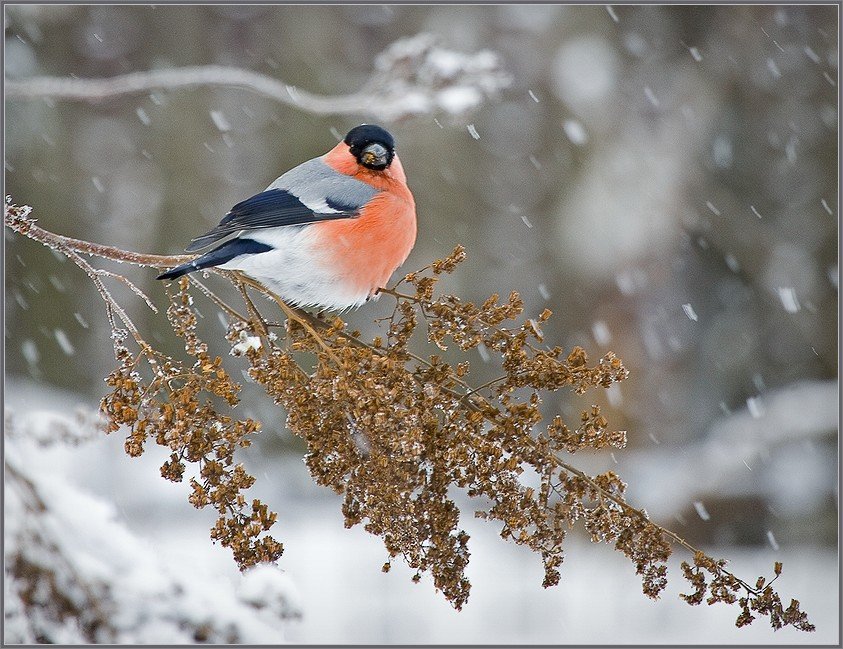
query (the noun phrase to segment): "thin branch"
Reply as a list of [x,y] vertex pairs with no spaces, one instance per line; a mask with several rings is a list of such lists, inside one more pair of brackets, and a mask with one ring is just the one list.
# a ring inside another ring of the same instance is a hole
[[158,309],[152,302],[150,298],[138,287],[130,280],[126,277],[117,273],[102,269],[96,269],[95,271],[98,276],[110,277],[124,284],[134,293],[143,300],[146,304],[154,313],[158,313]]
[[143,339],[133,322],[108,291],[100,278],[98,270],[94,268],[74,250],[60,246],[59,249],[89,276],[100,294],[106,305],[110,325],[114,330],[114,313],[118,316],[132,335],[136,342],[143,348],[148,347],[147,343]]
[[80,253],[141,266],[162,268],[175,266],[193,259],[195,255],[159,255],[138,253],[118,248],[77,239],[54,233],[35,225],[35,220],[15,214],[7,206],[4,215],[4,222],[6,226],[13,230],[45,245],[50,248],[62,247]]
[[319,115],[357,113],[366,112],[378,98],[364,93],[336,96],[322,96],[313,94],[266,75],[242,68],[216,65],[205,65],[134,72],[107,78],[36,77],[28,79],[6,81],[5,90],[7,98],[22,99],[49,97],[72,100],[95,101],[122,95],[142,93],[154,90],[168,90],[206,86],[228,86],[246,88],[256,93],[287,105]]
[[[237,279],[239,283],[253,287],[272,299],[286,315],[290,319],[294,320],[309,334],[334,362],[339,367],[342,365],[339,359],[330,347],[326,344],[324,340],[313,328],[306,319],[298,315],[298,309],[295,309],[286,304],[281,298],[258,282],[236,270]],[[244,297],[247,296],[244,289]]]
[[475,109],[510,85],[511,77],[501,69],[499,56],[487,51],[470,54],[443,49],[434,35],[423,33],[396,41],[375,57],[371,74],[355,93],[334,96],[314,94],[273,77],[255,71],[229,66],[207,65],[133,72],[108,78],[39,77],[6,80],[5,97],[13,99],[54,98],[82,101],[97,101],[118,96],[204,86],[245,88],[259,95],[312,114],[325,115],[362,114],[393,121],[416,115],[428,115],[439,112],[459,117]]
[[234,318],[243,322],[248,322],[248,319],[242,315],[220,298],[192,274],[188,274],[188,278],[190,282],[199,288],[202,293],[224,311]]

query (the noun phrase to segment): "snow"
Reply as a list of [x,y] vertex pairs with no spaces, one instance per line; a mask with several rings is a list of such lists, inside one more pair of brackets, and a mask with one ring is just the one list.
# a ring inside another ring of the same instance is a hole
[[[133,531],[122,521],[115,504],[79,486],[66,471],[106,440],[85,417],[75,419],[59,412],[37,410],[7,412],[5,524],[4,557],[7,571],[23,562],[34,567],[20,574],[7,572],[4,587],[6,607],[5,643],[32,642],[35,637],[58,643],[163,644],[194,643],[198,634],[215,643],[275,644],[284,639],[287,620],[301,615],[289,577],[273,566],[264,566],[240,576],[230,558],[209,543],[206,535],[195,538],[195,547],[171,551]],[[58,428],[78,432],[78,441],[98,440],[73,449],[55,435]],[[74,623],[72,616],[63,621],[61,611],[66,606],[75,607],[83,624],[95,623],[96,630]],[[157,489],[144,490],[142,497],[155,507]],[[24,596],[29,579],[39,579],[34,595]],[[119,453],[120,440],[115,438],[112,452]],[[160,477],[150,473],[150,480],[164,484]]]
[[550,299],[551,295],[545,283],[540,283],[537,287],[538,292],[544,300]]
[[721,214],[720,210],[710,201],[706,201],[705,205],[711,212],[717,216],[720,216]]
[[21,351],[26,361],[30,366],[34,366],[38,363],[40,356],[37,346],[32,339],[25,339],[21,344]]
[[829,215],[833,216],[833,211],[831,207],[829,205],[825,198],[821,198],[821,204],[823,208]]
[[724,257],[726,263],[731,272],[736,273],[740,271],[740,264],[735,255],[731,253],[727,253]]
[[795,313],[799,311],[801,307],[793,287],[778,287],[777,290],[779,298],[786,312],[791,313]]
[[763,403],[759,397],[749,397],[746,401],[747,409],[750,414],[753,418],[762,418],[765,414],[765,409]]
[[490,362],[491,356],[488,350],[485,345],[481,343],[477,348],[479,354],[484,363]]
[[[606,394],[609,404],[614,408],[618,408],[622,406],[623,402],[623,396],[621,386],[617,383],[613,383],[610,387],[606,389]],[[617,459],[612,456],[613,461],[617,464]]]
[[473,139],[478,140],[480,139],[480,135],[478,133],[474,124],[468,124],[467,129],[469,133]]
[[582,123],[576,120],[570,119],[563,122],[563,129],[566,135],[571,142],[576,145],[581,146],[585,145],[588,141],[588,135]]
[[250,349],[260,350],[262,344],[259,336],[248,336],[245,331],[240,331],[239,342],[232,347],[232,353],[237,355],[246,353]]
[[448,113],[453,114],[460,114],[469,111],[482,103],[483,98],[482,94],[477,88],[468,86],[454,86],[438,92],[436,96],[438,105]]
[[711,517],[704,504],[700,501],[694,501],[693,505],[699,517],[704,521],[709,521]]
[[596,342],[600,345],[607,345],[613,338],[606,322],[602,320],[598,320],[593,323],[592,328],[592,333]]
[[289,598],[291,586],[289,577],[275,565],[265,564],[259,564],[245,571],[237,589],[237,597],[242,601],[257,609],[264,609],[280,617],[289,616]]
[[636,57],[642,57],[646,54],[648,47],[647,41],[637,32],[627,32],[624,36],[624,45],[630,54]]
[[222,111],[218,110],[210,110],[210,116],[215,126],[219,131],[224,132],[231,130],[231,125]]
[[821,64],[821,58],[816,53],[810,46],[805,46],[803,50],[805,54],[813,63],[817,64]]
[[695,322],[698,321],[698,316],[695,311],[693,307],[690,303],[682,304],[682,308],[686,315],[690,320]]
[[603,114],[605,108],[604,103],[616,88],[620,65],[617,54],[609,43],[599,35],[587,35],[567,40],[558,50],[552,63],[552,88],[558,98],[572,108],[575,113],[582,118],[592,118]]
[[[444,49],[432,35],[395,48],[382,77],[366,83],[377,45],[357,34],[352,48],[328,48],[318,79],[286,74],[283,63],[254,51],[255,69],[329,96],[349,92],[361,111],[299,120],[316,128],[295,131],[301,141],[280,151],[265,132],[288,132],[284,108],[234,87],[137,95],[97,103],[47,100],[12,101],[8,177],[16,187],[62,175],[56,187],[75,183],[79,215],[41,205],[38,222],[66,234],[151,252],[178,252],[192,234],[189,218],[213,226],[227,207],[256,189],[253,184],[331,146],[330,124],[337,141],[354,121],[379,121],[395,131],[413,192],[439,215],[420,224],[415,252],[394,278],[427,262],[458,239],[475,249],[475,261],[442,289],[476,301],[513,283],[525,295],[525,318],[548,306],[556,313],[546,345],[589,344],[592,361],[608,345],[622,356],[634,375],[623,385],[624,409],[609,416],[613,425],[630,425],[630,448],[613,456],[603,452],[574,458],[590,471],[615,465],[638,501],[666,513],[667,524],[682,510],[690,526],[700,526],[693,500],[712,505],[711,538],[729,541],[717,514],[732,494],[764,503],[744,522],[753,529],[752,560],[773,556],[765,532],[771,526],[781,547],[812,556],[803,539],[827,544],[826,527],[835,500],[837,411],[834,320],[839,269],[834,258],[837,200],[825,153],[837,128],[837,47],[823,8],[803,12],[797,7],[755,15],[713,7],[712,18],[690,32],[680,9],[608,6],[527,8],[482,14],[437,7],[418,11],[413,23],[461,52]],[[407,591],[400,579],[372,577],[367,569],[382,564],[382,545],[356,530],[343,530],[337,503],[305,512],[313,498],[331,500],[300,471],[297,502],[282,501],[278,535],[290,553],[279,563],[305,585],[308,618],[296,635],[304,641],[423,640],[613,641],[623,618],[633,622],[624,641],[641,641],[650,620],[663,618],[662,631],[746,642],[837,640],[835,627],[812,636],[764,635],[761,623],[734,636],[730,618],[716,630],[699,606],[681,617],[650,601],[639,619],[628,592],[610,593],[614,573],[606,568],[605,605],[618,613],[603,627],[582,600],[596,588],[578,573],[578,540],[573,533],[561,590],[536,595],[520,581],[533,556],[513,554],[505,562],[479,555],[497,551],[498,538],[472,546],[473,602],[457,616],[422,586]],[[55,275],[79,301],[60,313],[50,304],[53,258],[38,266],[36,245],[18,236],[9,240],[9,371],[62,381],[61,364],[76,363],[80,389],[96,394],[113,363],[107,339],[88,280],[69,264]],[[114,517],[163,553],[208,545],[205,512],[179,509],[185,486],[163,483],[151,458],[125,463],[120,432],[97,444],[115,451],[67,476],[69,482],[114,505]],[[274,505],[292,479],[272,463],[294,454],[280,414],[242,372],[243,359],[225,358],[245,392],[241,408],[263,420],[271,446],[245,449]],[[179,153],[197,159],[199,184],[169,183],[167,142],[152,136],[171,122],[172,111],[195,94],[193,128]],[[61,70],[53,50],[14,37],[25,26],[11,12],[8,54],[13,78]],[[104,67],[74,70],[80,77],[100,70],[130,70],[137,55],[156,69],[173,63],[133,48]],[[125,187],[149,185],[140,168],[163,170],[158,207]],[[145,333],[161,343],[162,318],[144,318],[144,304],[127,295]],[[477,354],[477,385],[493,377],[497,352],[481,348]],[[574,396],[547,399],[543,412],[578,417]],[[150,237],[172,220],[171,205],[193,205],[171,237]],[[219,63],[238,63],[237,44],[217,39],[211,46]],[[488,89],[504,85],[487,64],[495,62],[516,81],[500,102]],[[103,31],[98,8],[81,28],[93,46],[92,29],[112,42],[115,30]],[[366,334],[385,306],[383,300],[355,314]],[[767,521],[765,505],[775,502],[794,517]],[[217,336],[216,309],[205,308],[204,332]],[[53,328],[59,327],[78,354],[68,359]],[[84,14],[62,17],[58,14],[43,24],[76,24]],[[55,638],[72,639],[76,628],[55,623]],[[139,286],[155,286],[153,269],[139,270]],[[482,138],[469,144],[462,129],[473,122]],[[617,407],[616,386],[594,398]],[[398,7],[383,34],[405,25]],[[132,500],[122,485],[144,475]],[[470,108],[480,98],[483,115],[452,115]],[[260,24],[268,27],[277,12],[263,7]],[[221,133],[213,112],[239,131]],[[160,539],[192,524],[172,545]],[[436,151],[430,179],[418,174]],[[101,488],[77,482],[85,469]],[[46,461],[31,471],[53,472],[58,464]],[[254,349],[253,341],[235,340],[241,353]],[[533,627],[546,609],[562,612]],[[502,52],[473,58],[481,46]],[[429,110],[418,119],[404,119],[410,110]],[[32,420],[36,430],[60,424]],[[48,150],[42,132],[61,146]],[[42,319],[46,299],[55,318]],[[444,192],[423,195],[439,181]],[[201,154],[202,138],[215,153]],[[345,557],[334,549],[348,539]],[[143,105],[149,125],[134,111]],[[68,141],[60,125],[74,126]],[[297,556],[293,541],[308,544]],[[659,110],[643,91],[648,84]]]
[[712,154],[715,165],[721,168],[730,168],[733,161],[733,146],[730,138],[721,134],[715,137],[712,146]]
[[65,331],[60,328],[56,328],[53,333],[56,340],[62,350],[66,355],[71,356],[75,354],[75,348],[69,339]]
[[376,107],[383,119],[394,120],[407,116],[442,111],[455,118],[472,111],[490,96],[494,96],[512,83],[509,75],[503,71],[498,56],[487,49],[470,54],[443,48],[434,34],[421,33],[395,42],[375,58],[374,66],[378,74],[378,83],[383,86],[383,96]]
[[464,62],[463,55],[453,51],[440,49],[434,49],[429,54],[427,58],[427,63],[434,68],[442,77],[449,78],[455,77],[461,70]]
[[785,151],[786,157],[789,163],[792,164],[796,163],[797,157],[796,147],[798,139],[793,135],[789,137],[787,142],[785,146]]
[[[741,630],[734,629],[734,613],[727,607],[689,607],[677,599],[687,586],[677,577],[681,552],[671,561],[669,590],[656,605],[640,596],[640,585],[627,560],[606,547],[588,544],[575,533],[568,538],[562,583],[554,589],[541,589],[541,568],[535,556],[523,548],[502,542],[493,526],[463,517],[471,539],[472,598],[463,612],[454,612],[425,576],[420,586],[410,583],[410,571],[398,561],[386,576],[378,570],[386,557],[382,542],[359,527],[344,530],[337,497],[312,485],[301,462],[287,461],[261,472],[263,488],[280,507],[285,554],[279,563],[284,572],[269,568],[240,576],[226,551],[210,544],[201,514],[185,505],[183,486],[166,483],[157,474],[155,457],[130,460],[123,456],[120,433],[70,449],[61,443],[45,449],[27,441],[33,427],[50,431],[63,415],[49,412],[50,420],[33,420],[35,389],[12,386],[8,399],[28,413],[12,426],[22,434],[7,442],[8,459],[47,476],[52,488],[81,489],[69,469],[92,485],[80,495],[60,495],[65,505],[90,507],[97,517],[91,528],[112,534],[111,524],[131,529],[131,537],[116,529],[113,542],[98,539],[61,545],[83,555],[86,574],[104,570],[124,592],[108,599],[109,615],[121,632],[115,643],[193,643],[191,629],[201,621],[214,620],[211,641],[228,642],[224,634],[249,629],[238,641],[258,643],[502,643],[614,643],[621,628],[626,641],[643,644],[671,642],[753,643],[818,641],[834,643],[837,615],[836,576],[827,566],[836,562],[834,550],[804,546],[775,556],[785,563],[782,596],[799,596],[819,628],[809,639],[787,630],[776,633],[760,624]],[[755,439],[756,432],[739,419],[727,421],[738,428],[713,432],[706,438],[726,440],[727,455],[712,463],[703,448],[679,455],[669,445],[651,446],[642,456],[625,450],[621,459],[623,477],[648,492],[636,498],[649,504],[658,501],[648,489],[667,497],[673,507],[684,505],[685,484],[698,492],[731,480],[722,470],[735,456],[742,473],[748,473],[741,459],[753,456],[742,444]],[[826,427],[804,413],[815,412],[836,424],[836,385],[815,382],[800,389],[767,393],[768,409],[782,417],[774,433],[791,438],[791,424]],[[805,505],[792,499],[807,485],[823,494],[823,474],[814,463],[824,455],[800,446],[771,467],[770,490],[791,495],[776,506],[782,511]],[[769,550],[708,547],[714,555],[728,557],[741,575],[769,573]],[[6,640],[32,638],[31,622],[15,614],[17,582],[6,579]],[[51,637],[69,643],[82,642],[74,625],[45,617]],[[33,519],[15,515],[7,487],[7,549],[13,532]],[[636,476],[635,456],[653,461],[660,452],[672,458],[659,468],[649,464],[644,476]],[[70,510],[58,526],[76,533],[85,511]],[[49,406],[70,412],[73,398],[49,395]],[[116,545],[119,541],[140,554],[135,567]],[[611,626],[593,620],[596,608],[613,616]],[[277,600],[289,604],[281,618],[270,611]],[[761,435],[756,440],[774,452],[778,442]],[[536,611],[557,610],[560,615],[536,617]]]
[[136,109],[136,113],[139,119],[143,124],[147,126],[151,124],[151,120],[149,116],[143,107],[139,107]]
[[58,292],[64,292],[66,289],[62,281],[58,277],[54,275],[50,275],[48,279],[49,281]]

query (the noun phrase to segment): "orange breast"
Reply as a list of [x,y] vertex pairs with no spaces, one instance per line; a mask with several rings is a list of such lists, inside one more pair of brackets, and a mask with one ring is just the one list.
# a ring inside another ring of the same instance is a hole
[[415,205],[412,194],[406,184],[406,176],[397,154],[388,168],[382,171],[372,170],[358,164],[346,143],[341,142],[324,157],[325,162],[339,172],[356,178],[380,190],[379,194],[363,209],[361,215],[355,218],[329,221],[319,225],[321,256],[334,271],[338,270],[347,289],[369,294],[386,285],[392,274],[406,259],[414,244],[417,232]]
[[404,187],[404,192],[384,191],[376,196],[357,218],[330,221],[320,225],[322,256],[333,269],[339,270],[343,281],[350,289],[371,294],[378,288],[385,286],[392,274],[406,259],[414,244],[416,236],[416,218],[414,201],[410,192]]

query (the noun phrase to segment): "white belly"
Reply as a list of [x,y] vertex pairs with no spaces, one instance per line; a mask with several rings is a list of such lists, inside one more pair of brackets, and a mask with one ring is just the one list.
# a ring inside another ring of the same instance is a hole
[[274,250],[263,253],[238,256],[219,267],[231,270],[240,270],[260,281],[287,302],[302,307],[318,307],[333,310],[342,310],[363,304],[369,297],[368,293],[349,286],[338,273],[333,271],[314,249],[314,239],[312,227],[285,226],[263,230],[252,230],[244,237],[272,246]]

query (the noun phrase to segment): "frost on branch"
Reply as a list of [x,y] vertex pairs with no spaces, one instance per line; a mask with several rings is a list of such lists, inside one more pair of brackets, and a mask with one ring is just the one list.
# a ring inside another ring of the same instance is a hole
[[[505,300],[494,294],[479,305],[435,290],[440,274],[453,272],[466,257],[461,246],[450,255],[380,291],[395,301],[392,313],[383,323],[381,335],[368,342],[337,317],[317,317],[290,307],[258,283],[236,272],[216,271],[238,287],[243,304],[230,305],[196,282],[203,295],[230,316],[226,351],[248,364],[248,373],[287,414],[287,427],[307,443],[306,463],[314,480],[341,495],[346,526],[360,525],[383,540],[387,555],[384,571],[397,559],[407,562],[419,580],[423,572],[431,573],[435,585],[456,609],[466,604],[471,586],[465,571],[470,558],[469,536],[461,526],[455,491],[477,500],[472,514],[498,525],[501,537],[531,549],[543,563],[545,588],[559,583],[567,531],[580,525],[594,542],[606,543],[631,560],[646,596],[658,599],[667,585],[667,561],[676,546],[692,554],[695,566],[683,565],[683,574],[694,590],[682,598],[690,604],[723,603],[740,607],[739,627],[760,615],[768,616],[774,629],[787,624],[804,631],[814,630],[795,599],[786,610],[765,577],[748,583],[672,531],[650,520],[646,512],[626,502],[626,483],[612,470],[593,477],[571,463],[575,453],[626,446],[626,432],[613,429],[598,407],[586,402],[576,424],[556,416],[546,423],[540,406],[547,395],[562,389],[582,395],[626,379],[629,372],[613,352],[593,361],[582,347],[566,350],[545,343],[542,326],[552,315],[548,309],[536,318],[523,318],[521,298],[514,292]],[[171,450],[171,458],[162,468],[163,477],[177,482],[192,468],[190,501],[197,507],[214,506],[220,516],[211,536],[232,550],[241,569],[280,558],[282,546],[267,534],[276,518],[260,501],[248,502],[241,492],[255,483],[234,456],[261,429],[256,421],[237,421],[226,412],[237,403],[239,388],[197,333],[190,278],[183,277],[169,297],[168,317],[174,333],[184,341],[184,361],[157,352],[138,334],[131,345],[125,333],[116,332],[117,369],[107,379],[112,390],[102,401],[112,431],[128,426],[127,453],[137,456],[150,440]],[[476,388],[471,385],[471,362],[465,353],[482,346],[498,359],[500,376]],[[421,334],[435,353],[417,356],[411,343]],[[287,317],[280,335],[275,334],[276,304]],[[51,236],[28,222],[28,235],[43,241]],[[128,252],[99,248],[104,257],[125,259]]]

